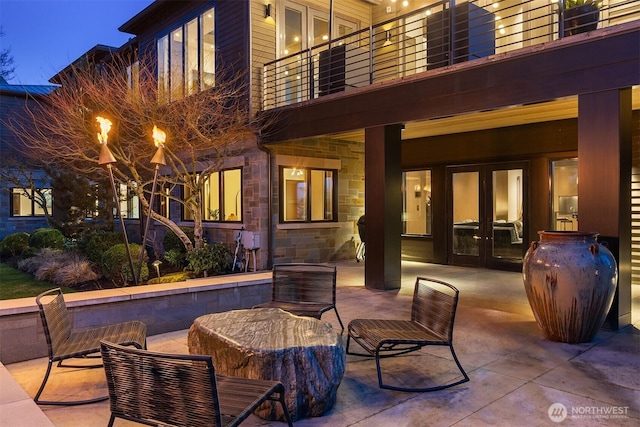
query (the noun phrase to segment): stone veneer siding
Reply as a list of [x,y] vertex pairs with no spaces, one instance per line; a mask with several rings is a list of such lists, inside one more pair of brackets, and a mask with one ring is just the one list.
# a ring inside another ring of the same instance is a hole
[[280,143],[268,146],[274,156],[283,155],[309,158],[340,159],[341,167],[338,173],[338,193],[337,222],[323,223],[307,223],[293,227],[279,223],[280,188],[279,177],[279,166],[275,160],[272,165],[272,211],[274,228],[273,257],[273,264],[292,262],[330,262],[340,260],[355,259],[355,248],[359,240],[356,222],[364,212],[364,145],[360,143],[323,138],[314,138],[298,142]]

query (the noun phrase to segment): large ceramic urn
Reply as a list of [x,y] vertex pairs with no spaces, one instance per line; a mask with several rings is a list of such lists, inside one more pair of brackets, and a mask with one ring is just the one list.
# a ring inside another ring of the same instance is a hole
[[536,321],[548,339],[568,343],[590,342],[601,327],[611,306],[617,282],[618,273],[616,261],[606,246],[597,242],[598,233],[573,231],[539,231],[540,240],[532,242],[523,260],[523,276],[526,293]]

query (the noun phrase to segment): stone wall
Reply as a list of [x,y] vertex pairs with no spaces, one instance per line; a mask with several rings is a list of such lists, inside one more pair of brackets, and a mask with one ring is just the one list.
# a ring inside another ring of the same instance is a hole
[[314,138],[298,142],[280,143],[269,146],[274,156],[288,156],[304,158],[329,159],[340,159],[340,168],[338,172],[338,217],[336,222],[293,224],[279,224],[280,197],[279,166],[275,160],[272,165],[272,220],[274,225],[273,264],[288,262],[330,262],[340,260],[355,259],[355,248],[359,240],[356,222],[364,212],[364,146],[360,143],[322,138]]
[[[173,284],[151,285],[77,293],[65,295],[65,300],[72,318],[73,328],[80,329],[136,319],[147,323],[149,336],[189,328],[196,317],[206,314],[250,307],[270,300],[271,271],[264,273],[228,276],[218,276],[206,279],[196,279]],[[0,362],[7,364],[47,356],[46,340],[34,297],[12,300],[0,301]],[[229,282],[229,277],[233,277],[233,282]]]

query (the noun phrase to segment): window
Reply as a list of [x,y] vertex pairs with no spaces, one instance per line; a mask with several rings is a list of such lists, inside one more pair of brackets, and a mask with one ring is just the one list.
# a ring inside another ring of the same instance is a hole
[[432,235],[432,213],[433,211],[431,193],[431,170],[419,170],[421,171],[403,172],[403,234],[414,235]]
[[281,167],[281,222],[299,222],[334,221],[337,217],[335,209],[337,204],[335,200],[337,181],[337,170],[332,170],[301,168]]
[[[12,188],[11,211],[11,216],[18,217],[40,216],[44,216],[45,212],[42,206],[42,203],[38,203],[38,201],[42,202],[41,196],[32,190],[27,188]],[[44,196],[44,203],[46,203],[47,211],[51,216],[52,210],[52,194],[51,189],[41,189],[40,191]]]
[[168,100],[177,100],[205,89],[213,87],[215,82],[215,49],[214,26],[214,9],[210,9],[181,26],[173,29],[166,35],[157,39],[157,53],[158,87],[160,96]]
[[120,183],[118,186],[118,198],[120,205],[120,213],[124,219],[140,219],[140,209],[139,199],[135,192],[129,190],[127,185]]
[[578,159],[566,159],[551,161],[552,185],[552,212],[553,224],[551,224],[553,230],[578,230]]
[[[231,222],[242,222],[242,168],[236,168],[212,173],[208,175],[203,186],[203,193],[201,198],[202,218],[206,221]],[[183,207],[183,220],[193,220],[191,212]],[[183,196],[186,199],[190,194],[188,189],[184,187]]]
[[167,218],[170,218],[170,200],[171,190],[169,185],[165,185],[162,187],[157,189],[157,192],[155,196],[153,209],[154,209],[156,213]]

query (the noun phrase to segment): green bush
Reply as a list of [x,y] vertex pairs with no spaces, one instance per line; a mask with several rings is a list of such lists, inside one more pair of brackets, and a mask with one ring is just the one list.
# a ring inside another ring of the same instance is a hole
[[48,228],[41,228],[32,232],[29,238],[29,246],[39,249],[46,248],[58,249],[62,249],[65,242],[65,238],[61,231],[56,229]]
[[184,268],[187,264],[187,256],[186,252],[176,249],[172,249],[165,252],[163,258],[172,266],[178,268]]
[[225,271],[228,267],[231,254],[230,249],[225,245],[221,243],[215,243],[211,245],[205,244],[199,248],[191,251],[187,256],[188,262],[188,269],[193,271],[196,275],[205,274],[205,276],[210,273],[215,274]]
[[[188,252],[187,251],[183,243],[172,230],[168,230],[163,239],[163,247],[165,252],[173,250],[178,250],[184,253]],[[192,227],[180,227],[181,230],[187,234],[192,243],[194,242],[194,231]]]
[[97,264],[101,264],[104,253],[109,249],[118,244],[124,244],[123,234],[119,232],[99,232],[91,237],[86,243],[85,252],[89,260]]
[[[101,263],[102,271],[105,277],[113,282],[117,286],[125,286],[129,283],[134,282],[134,278],[132,274],[125,244],[121,243],[110,248],[103,254]],[[140,251],[143,250],[142,246],[137,244],[130,244],[129,247],[134,263],[134,269],[138,269],[139,265],[138,260],[140,255]],[[146,281],[149,276],[149,271],[147,263],[146,254],[142,264],[140,276],[140,281]]]
[[0,252],[1,256],[6,257],[16,256],[21,255],[24,250],[29,246],[29,234],[24,232],[19,232],[6,236],[0,243]]

